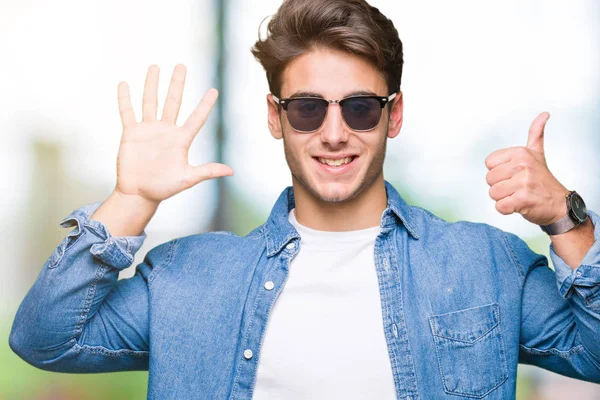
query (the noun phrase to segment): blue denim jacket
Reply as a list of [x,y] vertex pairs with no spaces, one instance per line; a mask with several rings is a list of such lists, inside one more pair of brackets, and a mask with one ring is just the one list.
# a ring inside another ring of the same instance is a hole
[[[146,235],[113,238],[102,223],[88,218],[100,206],[98,202],[75,210],[60,223],[64,227],[75,227],[50,256],[17,311],[10,337],[10,347],[25,361],[43,370],[80,373],[149,369],[148,399],[252,399],[263,334],[274,302],[285,285],[290,261],[302,247],[299,235],[286,217],[294,204],[293,189],[288,186],[277,200],[266,223],[242,238],[230,232],[208,232],[174,239],[151,249],[130,279],[117,280],[119,270],[130,266]],[[515,399],[517,363],[532,364],[571,377],[600,383],[600,217],[590,210],[595,229],[595,244],[574,272],[549,246],[556,273],[548,267],[547,257],[535,253],[519,237],[486,224],[463,221],[450,223],[417,206],[409,206],[387,181],[388,206],[381,216],[382,231],[376,240],[374,255],[380,293],[384,331],[398,399],[451,399],[464,398]]]

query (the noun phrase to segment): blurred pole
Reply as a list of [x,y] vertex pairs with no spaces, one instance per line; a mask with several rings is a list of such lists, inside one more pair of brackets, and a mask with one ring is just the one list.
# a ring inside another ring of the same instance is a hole
[[[224,110],[225,104],[224,100],[225,86],[225,60],[225,46],[226,24],[227,0],[215,0],[217,13],[216,34],[217,32],[217,59],[216,86],[219,91],[219,95],[217,103],[216,143],[217,149],[216,162],[221,163],[225,163],[224,158],[225,127],[224,120]],[[215,214],[209,227],[210,231],[221,230],[232,230],[231,222],[229,216],[229,190],[227,184],[227,178],[216,178],[217,186],[217,194]]]

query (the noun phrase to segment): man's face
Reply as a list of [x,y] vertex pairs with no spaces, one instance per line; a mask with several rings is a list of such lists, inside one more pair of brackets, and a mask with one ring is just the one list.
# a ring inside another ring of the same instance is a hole
[[[292,174],[295,188],[304,189],[311,195],[324,202],[341,202],[352,199],[371,186],[376,179],[382,176],[382,171],[385,154],[387,137],[395,137],[399,132],[402,119],[402,100],[400,92],[391,113],[388,105],[383,110],[378,125],[370,131],[354,131],[343,121],[340,104],[330,104],[323,124],[316,132],[302,133],[291,128],[284,109],[278,109],[271,96],[268,96],[269,106],[269,126],[273,136],[277,138],[283,138],[286,159]],[[329,100],[339,100],[352,95],[369,92],[379,96],[389,96],[387,84],[383,75],[373,66],[362,58],[342,52],[328,49],[317,49],[299,56],[288,65],[283,74],[281,98],[288,98],[301,93],[310,93]],[[348,157],[352,160],[345,165],[333,166],[324,164],[322,159],[339,160]]]

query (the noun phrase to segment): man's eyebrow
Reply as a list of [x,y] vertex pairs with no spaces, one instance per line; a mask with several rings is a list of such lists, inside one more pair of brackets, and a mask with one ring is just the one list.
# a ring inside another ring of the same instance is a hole
[[[325,98],[322,94],[314,92],[306,91],[300,91],[291,95],[289,98],[308,97]],[[376,96],[378,95],[374,92],[369,90],[359,90],[347,94],[342,98],[345,98],[353,96]]]
[[320,94],[315,92],[303,91],[299,91],[301,92],[297,92],[291,95],[289,98],[304,97],[313,97],[322,98],[324,97]]
[[350,97],[353,96],[378,96],[376,93],[368,90],[362,90],[353,92],[350,93],[345,95],[344,98]]

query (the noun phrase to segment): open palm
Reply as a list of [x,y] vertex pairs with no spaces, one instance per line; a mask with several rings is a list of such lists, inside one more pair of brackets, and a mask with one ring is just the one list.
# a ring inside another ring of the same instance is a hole
[[157,119],[158,100],[157,96],[159,69],[155,64],[149,67],[144,88],[142,110],[143,115],[141,123],[136,121],[130,98],[129,87],[125,81],[118,84],[118,101],[123,129],[117,160],[117,179],[116,190],[123,194],[139,196],[153,202],[160,202],[207,179],[232,175],[233,171],[229,166],[217,163],[210,163],[198,166],[190,165],[188,159],[189,149],[194,138],[204,124],[218,96],[217,90],[210,88],[182,127],[176,125],[184,88],[186,72],[186,67],[180,64],[175,67],[169,87],[161,118]]

